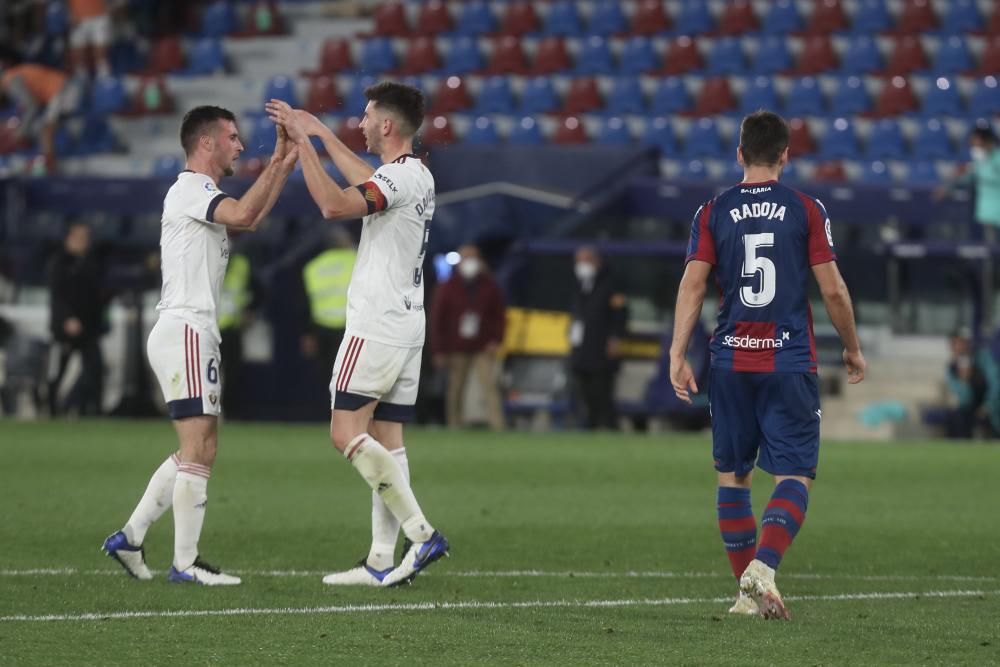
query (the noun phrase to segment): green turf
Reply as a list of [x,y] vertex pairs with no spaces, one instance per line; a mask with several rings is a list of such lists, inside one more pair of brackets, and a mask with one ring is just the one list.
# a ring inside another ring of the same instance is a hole
[[[717,532],[714,505],[715,488],[707,438],[699,437],[413,431],[408,440],[415,490],[428,516],[452,541],[453,554],[404,590],[330,589],[312,576],[273,576],[268,570],[324,572],[352,564],[367,548],[371,497],[354,470],[327,445],[325,425],[224,425],[202,546],[206,559],[245,573],[243,587],[215,589],[170,585],[161,577],[171,555],[172,523],[167,515],[147,536],[147,561],[162,574],[149,583],[131,581],[97,550],[105,536],[125,522],[152,472],[174,446],[167,422],[91,421],[52,423],[0,423],[0,617],[98,613],[97,620],[0,620],[0,665],[306,665],[478,664],[573,665],[829,665],[1000,664],[1000,521],[1000,447],[940,443],[826,444],[806,524],[784,561],[779,582],[794,617],[790,624],[730,617],[725,613],[735,588]],[[280,610],[256,615],[117,618],[101,616],[126,611],[238,610]],[[983,591],[958,597],[838,600],[840,594],[925,593],[932,591]],[[342,610],[343,606],[453,603],[429,609]],[[769,481],[761,475],[754,495],[758,518],[768,493]],[[13,574],[36,568],[72,568],[75,573]],[[582,606],[600,600],[645,602],[631,606]],[[543,571],[546,576],[496,576],[524,570]]]

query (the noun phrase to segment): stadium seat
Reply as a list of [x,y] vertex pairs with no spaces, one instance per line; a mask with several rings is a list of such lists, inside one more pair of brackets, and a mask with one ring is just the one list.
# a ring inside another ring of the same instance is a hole
[[682,162],[679,177],[682,181],[703,182],[710,177],[708,168],[703,160],[695,159]]
[[397,60],[390,40],[382,37],[377,37],[363,41],[359,61],[359,70],[364,73],[374,75],[395,70],[397,66]]
[[912,157],[923,160],[950,160],[956,157],[954,148],[943,123],[938,119],[932,118],[921,125],[914,139],[912,146]]
[[172,155],[158,156],[153,162],[151,171],[153,177],[164,178],[176,178],[179,172],[185,167],[177,156]]
[[789,156],[793,158],[805,155],[816,153],[816,146],[809,127],[808,123],[799,118],[794,118],[789,121]]
[[682,153],[684,157],[689,159],[698,158],[723,158],[725,152],[716,122],[711,118],[702,118],[692,123],[685,140]]
[[543,33],[547,35],[566,37],[577,36],[582,33],[582,25],[576,4],[569,0],[560,0],[550,5],[544,20]]
[[105,153],[116,152],[121,147],[107,119],[103,117],[89,117],[85,119],[78,138],[77,145],[78,151],[82,154]]
[[362,114],[367,104],[367,99],[364,93],[366,88],[377,83],[377,79],[371,76],[365,75],[356,78],[352,81],[347,93],[344,97],[344,107],[347,112],[351,114]]
[[442,72],[447,75],[472,73],[483,69],[484,65],[483,57],[479,49],[478,41],[471,37],[460,37],[451,40],[450,47],[445,53]]
[[740,99],[740,112],[745,115],[760,109],[764,109],[776,112],[780,111],[780,102],[774,87],[773,80],[766,76],[756,76],[747,86]]
[[750,0],[736,0],[726,5],[720,18],[718,29],[719,33],[725,35],[738,35],[759,30],[760,24]]
[[839,0],[817,0],[804,31],[808,34],[829,34],[846,30],[850,27],[850,21]]
[[408,40],[405,54],[398,72],[405,75],[423,74],[438,70],[441,66],[441,61],[438,54],[434,38],[421,36]]
[[589,78],[578,78],[572,80],[563,103],[561,111],[567,114],[583,114],[602,109],[604,105],[596,80]]
[[154,38],[151,42],[148,58],[144,73],[154,75],[167,74],[181,70],[184,66],[184,56],[180,40],[175,34]]
[[885,162],[880,160],[876,160],[867,163],[861,178],[865,183],[881,185],[887,185],[892,183],[893,179],[891,172]]
[[457,143],[457,138],[447,116],[443,115],[439,115],[427,120],[422,127],[420,138],[424,146],[439,146]]
[[968,49],[966,40],[962,37],[954,35],[944,40],[940,45],[934,57],[931,72],[946,75],[968,72],[975,69],[973,59]]
[[813,174],[813,180],[818,182],[837,183],[841,183],[847,181],[847,175],[842,163],[838,161],[828,161],[817,164]]
[[752,67],[754,73],[761,74],[777,74],[790,70],[792,66],[792,58],[785,38],[777,35],[770,35],[763,38],[758,46]]
[[168,114],[174,112],[174,103],[164,81],[161,77],[143,77],[131,100],[129,113],[137,115],[145,115]]
[[984,21],[977,4],[976,0],[950,0],[946,6],[942,21],[942,33],[947,34],[961,34],[979,32],[984,28]]
[[987,41],[981,54],[979,63],[978,72],[983,75],[995,74],[1000,71],[1000,36],[994,36]]
[[543,75],[567,71],[572,65],[572,61],[566,48],[564,40],[559,37],[547,37],[539,42],[531,66],[531,75]]
[[417,19],[415,33],[430,36],[450,32],[454,27],[454,22],[446,4],[440,0],[433,0],[421,5]]
[[923,98],[920,109],[923,114],[929,117],[940,116],[957,116],[963,114],[963,102],[954,80],[944,77],[939,77],[932,81]]
[[334,78],[327,76],[318,76],[310,80],[304,108],[312,114],[324,114],[331,113],[341,108],[342,104],[338,94]]
[[707,4],[701,0],[682,0],[680,11],[676,19],[675,32],[680,35],[698,36],[713,32],[716,28],[715,21]]
[[930,0],[905,0],[894,30],[901,35],[913,35],[933,30],[938,27],[939,21]]
[[535,77],[526,82],[521,98],[521,111],[528,114],[553,112],[560,106],[560,100],[551,79],[547,77]]
[[508,5],[502,18],[499,32],[503,35],[519,36],[539,32],[541,25],[533,3],[522,0],[516,0]]
[[695,107],[692,113],[697,116],[708,116],[732,111],[737,108],[737,102],[729,84],[729,80],[725,78],[706,79],[696,98]]
[[773,34],[785,34],[800,31],[804,26],[796,4],[793,0],[776,0],[771,2],[761,26],[764,33]]
[[929,62],[919,37],[912,35],[905,35],[898,38],[890,52],[891,54],[887,63],[885,73],[889,75],[906,75],[914,72],[929,69]]
[[409,36],[410,28],[405,6],[402,2],[386,2],[377,4],[374,13],[374,35],[381,37],[398,37]]
[[496,18],[486,2],[477,0],[472,2],[462,4],[455,31],[460,36],[473,37],[494,32],[497,26]]
[[363,153],[367,151],[367,146],[364,134],[360,127],[361,118],[357,116],[352,116],[345,119],[340,125],[336,133],[337,137],[350,149],[356,153]]
[[510,114],[514,112],[516,106],[509,79],[502,76],[494,76],[487,79],[483,84],[475,103],[475,112],[481,114]]
[[919,104],[906,78],[901,76],[894,76],[886,81],[876,101],[874,114],[879,117],[893,116],[911,112],[919,109]]
[[552,143],[563,145],[571,145],[588,143],[589,139],[583,124],[580,119],[574,116],[568,116],[562,120],[555,130],[552,139]]
[[670,115],[688,111],[692,106],[692,101],[683,79],[679,77],[669,77],[661,80],[655,91],[650,104],[650,113],[654,115]]
[[464,111],[473,107],[473,103],[462,78],[457,76],[451,76],[440,83],[433,98],[428,113],[434,115],[442,115],[460,111]]
[[45,34],[51,37],[59,37],[64,35],[69,29],[70,19],[66,4],[62,2],[49,2],[45,8]]
[[613,79],[611,91],[606,100],[606,111],[611,114],[617,115],[634,114],[639,115],[645,113],[645,103],[642,88],[638,78],[629,76],[622,76]]
[[862,77],[852,75],[840,78],[835,82],[836,87],[830,98],[830,113],[836,116],[847,116],[865,113],[871,109],[871,101]]
[[841,71],[845,74],[863,75],[878,72],[883,69],[883,58],[876,42],[870,35],[856,35],[850,39],[841,61]]
[[908,182],[918,185],[938,185],[942,182],[936,166],[932,161],[918,161],[910,163],[907,176]]
[[830,40],[826,35],[816,35],[806,39],[804,47],[799,57],[795,72],[802,75],[817,74],[836,69],[838,65],[838,58]]
[[121,79],[113,76],[96,77],[91,87],[88,115],[99,116],[104,116],[124,111],[128,105],[127,94]]
[[669,16],[664,10],[663,3],[659,0],[641,0],[636,7],[631,20],[631,33],[637,35],[655,35],[670,31],[672,24]]
[[867,140],[865,156],[870,159],[902,159],[906,157],[907,151],[899,124],[892,120],[885,119],[876,123],[872,128]]
[[226,0],[216,0],[203,9],[201,23],[201,36],[211,38],[220,38],[236,31],[239,26],[238,20],[233,6]]
[[506,36],[495,40],[493,52],[486,68],[486,74],[508,74],[523,75],[528,72],[528,66],[520,38],[513,36]]
[[856,134],[849,120],[842,118],[837,118],[830,123],[820,142],[820,156],[826,160],[839,159],[856,159],[860,157],[860,151]]
[[584,41],[580,50],[577,55],[575,70],[576,74],[586,76],[607,75],[616,72],[616,67],[607,40],[599,36],[590,36]]
[[286,33],[284,18],[277,5],[277,0],[257,0],[245,8],[244,14],[245,18],[243,29],[237,36],[242,37],[254,37],[282,35]]
[[886,0],[859,0],[852,22],[852,31],[856,34],[873,35],[886,32],[893,28],[893,19],[886,4]]
[[659,58],[650,39],[643,36],[634,36],[627,40],[623,47],[619,67],[619,72],[627,74],[641,74],[655,71],[659,65]]
[[533,116],[524,116],[514,123],[510,133],[507,138],[508,144],[521,145],[539,145],[545,143],[545,138],[538,122]]
[[671,76],[701,70],[704,65],[701,55],[694,40],[687,36],[681,36],[671,43],[665,55],[662,72]]
[[306,70],[301,73],[305,76],[318,76],[331,75],[353,69],[353,60],[351,54],[349,41],[345,38],[337,37],[331,37],[324,40],[321,47],[316,70]]
[[479,116],[470,125],[463,138],[463,142],[472,145],[487,145],[491,146],[500,144],[501,140],[495,126],[489,117],[485,116]]
[[746,72],[746,65],[740,39],[731,36],[715,40],[708,53],[706,68],[706,73],[713,76],[726,75],[738,75]]
[[628,20],[622,9],[621,3],[616,0],[603,0],[594,5],[587,28],[589,33],[608,37],[625,33],[628,29]]
[[183,72],[185,74],[195,76],[215,75],[227,71],[226,60],[221,41],[213,38],[203,38],[195,41],[187,55],[187,66]]
[[826,105],[822,91],[816,79],[812,77],[803,77],[794,80],[786,97],[785,104],[786,113],[792,116],[800,116],[819,115],[824,113]]
[[276,142],[275,124],[265,115],[259,114],[251,117],[251,121],[247,123],[248,137],[243,141],[247,158],[269,156],[272,152]]
[[645,127],[640,137],[641,145],[657,148],[663,157],[672,157],[679,154],[676,136],[669,120],[661,116],[656,116],[646,122]]
[[272,99],[279,99],[284,101],[294,108],[299,106],[298,99],[295,89],[294,80],[286,76],[280,75],[271,78],[265,86],[262,98],[262,104],[267,102]]
[[996,76],[990,75],[977,80],[969,101],[969,114],[978,117],[987,117],[1000,112],[1000,87],[998,87],[998,80]]
[[603,121],[598,130],[595,143],[603,145],[629,145],[633,143],[633,140],[627,124],[621,117],[615,116],[611,116]]

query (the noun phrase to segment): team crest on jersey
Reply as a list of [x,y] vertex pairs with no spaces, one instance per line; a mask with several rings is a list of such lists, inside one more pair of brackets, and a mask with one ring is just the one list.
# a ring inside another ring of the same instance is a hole
[[831,222],[828,217],[825,221],[825,231],[828,243],[832,248],[835,245],[833,240],[831,226]]

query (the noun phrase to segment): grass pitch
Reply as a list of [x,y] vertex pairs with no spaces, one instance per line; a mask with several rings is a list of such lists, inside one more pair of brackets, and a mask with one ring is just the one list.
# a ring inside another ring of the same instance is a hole
[[[368,550],[370,493],[350,466],[330,448],[324,425],[224,424],[201,549],[206,559],[244,576],[240,587],[213,589],[166,584],[172,546],[172,520],[169,512],[147,535],[147,561],[159,574],[153,582],[134,582],[98,550],[104,538],[125,522],[153,470],[174,449],[174,435],[168,422],[93,421],[42,423],[0,423],[0,665],[474,665],[781,665],[1000,665],[999,446],[917,442],[890,445],[825,443],[806,522],[782,565],[778,581],[794,618],[789,624],[726,615],[736,591],[716,526],[714,476],[707,437],[412,431],[408,444],[415,491],[429,518],[452,542],[452,557],[435,565],[405,590],[332,589],[321,584],[321,574],[351,565]],[[770,480],[760,474],[753,499],[758,520],[769,494]]]

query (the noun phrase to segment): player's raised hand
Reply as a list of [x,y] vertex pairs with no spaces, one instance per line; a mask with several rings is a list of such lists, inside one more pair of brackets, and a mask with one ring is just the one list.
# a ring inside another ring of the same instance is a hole
[[289,143],[287,133],[282,125],[276,125],[277,139],[272,157],[272,161],[281,162],[283,161],[289,149]]
[[290,139],[296,143],[302,143],[308,140],[308,135],[302,125],[293,108],[284,101],[276,99],[271,99],[265,106],[266,111],[270,119],[278,125],[284,127]]
[[318,118],[314,114],[302,109],[294,110],[295,115],[300,122],[306,133],[310,136],[319,136],[329,132],[329,128]]
[[297,145],[293,145],[290,150],[288,150],[281,163],[282,167],[291,170],[294,166],[299,157],[299,149]]
[[671,383],[677,397],[688,404],[692,404],[691,394],[698,394],[698,389],[691,366],[687,360],[679,361],[672,358],[670,365],[670,375]]
[[848,372],[848,380],[849,384],[857,384],[865,378],[866,362],[861,351],[851,352],[845,349],[843,353],[843,360]]

